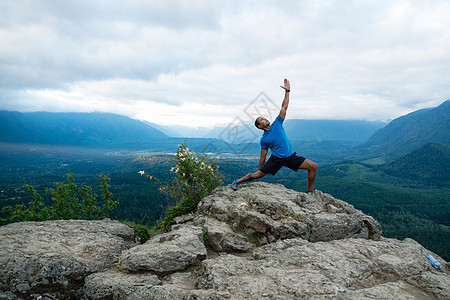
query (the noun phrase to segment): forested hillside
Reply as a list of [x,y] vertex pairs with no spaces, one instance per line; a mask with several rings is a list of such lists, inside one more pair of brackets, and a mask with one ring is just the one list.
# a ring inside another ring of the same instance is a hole
[[389,161],[411,152],[421,147],[430,142],[435,142],[450,146],[450,100],[447,100],[437,107],[428,109],[419,110],[398,118],[392,121],[383,128],[375,132],[368,141],[354,148],[349,158],[360,160],[371,158],[380,157]]
[[450,147],[436,143],[429,143],[424,146],[389,163],[383,166],[382,169],[386,174],[406,179],[419,181],[428,186],[450,187]]

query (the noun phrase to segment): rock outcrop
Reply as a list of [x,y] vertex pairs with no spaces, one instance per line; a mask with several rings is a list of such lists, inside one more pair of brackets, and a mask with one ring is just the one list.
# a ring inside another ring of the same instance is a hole
[[[450,299],[450,267],[444,260],[411,239],[400,240],[383,238],[377,221],[346,203],[320,191],[309,194],[296,192],[279,185],[258,182],[240,186],[236,193],[228,187],[219,188],[201,201],[196,214],[179,217],[171,231],[154,236],[143,245],[137,245],[133,231],[117,221],[62,221],[14,224],[0,227],[0,249],[2,256],[0,260],[0,299],[64,299],[69,298],[100,299]],[[436,271],[425,257],[431,254],[443,264]]]
[[[378,240],[381,236],[381,228],[378,222],[371,217],[364,214],[346,202],[334,198],[330,195],[317,191],[312,194],[302,193],[287,189],[280,184],[256,183],[244,185],[237,191],[233,191],[227,187],[219,188],[211,195],[203,199],[198,205],[200,217],[195,218],[194,223],[202,224],[211,240],[211,245],[216,251],[231,250],[242,250],[228,247],[222,248],[215,241],[224,241],[214,236],[213,231],[217,237],[222,232],[221,239],[238,239],[230,231],[245,237],[256,245],[262,245],[282,239],[299,237],[313,242],[322,241],[328,241],[347,238],[361,238]],[[230,245],[236,245],[233,241]]]
[[83,297],[84,280],[89,274],[106,271],[114,265],[123,251],[139,244],[138,239],[133,230],[128,226],[116,221],[106,220],[101,221],[63,220],[59,221],[15,223],[0,227],[0,299],[34,299],[33,294],[37,296],[47,294],[54,298],[62,299]]

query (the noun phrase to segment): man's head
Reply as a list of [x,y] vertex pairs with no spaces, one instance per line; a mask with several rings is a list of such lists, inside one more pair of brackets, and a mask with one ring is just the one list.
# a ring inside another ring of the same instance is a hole
[[258,117],[255,121],[255,126],[259,129],[263,130],[267,130],[270,124],[270,123],[266,118],[262,117]]

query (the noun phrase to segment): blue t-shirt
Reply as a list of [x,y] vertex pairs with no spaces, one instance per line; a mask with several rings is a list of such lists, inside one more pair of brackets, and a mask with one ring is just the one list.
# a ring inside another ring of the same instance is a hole
[[283,126],[284,119],[278,115],[274,122],[270,126],[269,130],[265,131],[261,138],[260,143],[262,149],[270,148],[274,156],[281,158],[285,158],[291,156],[294,152],[289,141],[284,129]]

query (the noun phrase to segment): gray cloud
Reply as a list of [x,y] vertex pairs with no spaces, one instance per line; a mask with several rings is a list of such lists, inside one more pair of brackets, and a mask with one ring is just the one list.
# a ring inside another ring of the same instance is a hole
[[[388,119],[416,109],[437,105],[449,97],[448,72],[450,65],[450,3],[444,0],[424,1],[286,1],[279,3],[268,1],[105,1],[29,1],[25,3],[10,0],[0,2],[0,45],[0,109],[72,111],[105,110],[153,120],[191,124],[194,114],[198,123],[211,123],[215,118],[205,116],[221,113],[220,120],[232,119],[262,90],[273,97],[279,97],[279,82],[287,76],[296,89],[289,116],[301,118],[347,118]],[[183,117],[185,110],[190,114]]]

